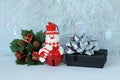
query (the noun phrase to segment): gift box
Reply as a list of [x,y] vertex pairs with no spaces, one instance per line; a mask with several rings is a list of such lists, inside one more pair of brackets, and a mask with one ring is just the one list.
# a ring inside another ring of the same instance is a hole
[[94,55],[88,56],[90,55],[82,54],[75,53],[73,54],[65,54],[65,58],[67,66],[75,66],[88,67],[101,68],[103,68],[105,63],[106,63],[107,59],[107,57],[108,51],[105,49],[101,49],[97,51],[94,51]]
[[97,41],[96,39],[92,39],[92,37],[89,37],[84,34],[86,33],[82,34],[79,38],[79,36],[75,34],[74,36],[70,37],[67,43],[66,42],[66,47],[67,47],[65,52],[67,53],[65,54],[66,64],[69,66],[75,66],[90,67],[103,68],[105,63],[106,63],[107,59],[107,49],[99,49],[97,42]]

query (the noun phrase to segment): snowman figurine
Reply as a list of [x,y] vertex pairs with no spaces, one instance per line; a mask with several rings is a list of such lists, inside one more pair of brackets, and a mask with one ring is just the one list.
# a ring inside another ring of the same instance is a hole
[[59,35],[58,26],[55,24],[50,22],[49,21],[47,26],[46,24],[46,31],[44,33],[46,37],[45,38],[44,46],[39,50],[39,54],[40,56],[39,60],[42,62],[45,62],[49,65],[54,66],[59,65],[62,61],[63,57],[63,53],[64,51],[62,47],[60,45],[59,39]]

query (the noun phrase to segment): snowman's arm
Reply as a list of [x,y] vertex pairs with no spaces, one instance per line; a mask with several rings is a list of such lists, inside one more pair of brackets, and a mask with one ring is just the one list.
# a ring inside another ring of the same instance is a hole
[[60,46],[59,50],[61,55],[64,54],[64,49]]
[[53,47],[47,44],[43,46],[42,49],[39,50],[39,54],[44,51],[44,52],[49,53],[53,48]]
[[48,56],[50,51],[53,49],[52,46],[51,46],[47,44],[43,46],[42,49],[39,50],[39,54],[40,56],[39,61],[44,62],[45,62],[46,57]]

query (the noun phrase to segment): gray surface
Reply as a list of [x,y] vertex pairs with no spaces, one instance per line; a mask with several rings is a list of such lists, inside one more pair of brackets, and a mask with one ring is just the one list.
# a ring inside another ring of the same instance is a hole
[[[8,79],[13,80],[77,80],[75,79],[80,80],[80,79],[85,80],[120,80],[119,73],[120,75],[120,60],[113,58],[109,59],[105,65],[103,69],[99,68],[95,68],[81,67],[66,66],[65,64],[62,64],[58,66],[54,67],[49,66],[45,64],[45,65],[32,66],[22,65],[16,65],[15,62],[15,57],[12,55],[4,55],[6,54],[2,55],[0,53],[0,79],[5,80],[10,80]],[[117,62],[115,61],[117,60]]]

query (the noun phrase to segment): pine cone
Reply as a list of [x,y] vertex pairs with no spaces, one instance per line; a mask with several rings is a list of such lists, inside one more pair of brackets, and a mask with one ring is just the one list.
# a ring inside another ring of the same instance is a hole
[[19,40],[18,42],[19,46],[25,46],[26,44],[27,43],[22,40]]
[[39,48],[40,46],[40,42],[38,41],[34,41],[33,44],[36,48]]

